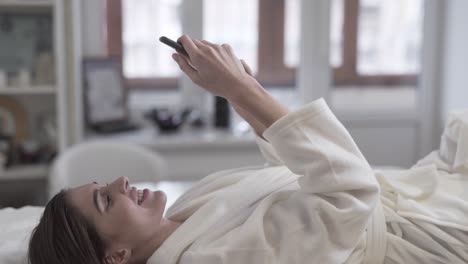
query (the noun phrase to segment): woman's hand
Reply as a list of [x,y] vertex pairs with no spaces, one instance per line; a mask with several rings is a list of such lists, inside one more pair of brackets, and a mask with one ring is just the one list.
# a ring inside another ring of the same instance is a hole
[[173,58],[178,64],[183,72],[196,84],[200,86],[214,95],[223,97],[228,100],[243,117],[247,119],[249,123],[257,129],[257,133],[261,135],[266,127],[267,128],[278,119],[287,114],[288,109],[269,94],[252,76],[252,72],[245,62],[239,60],[233,52],[230,46],[226,44],[218,45],[205,41],[192,40],[189,36],[184,35],[177,40],[181,42],[189,57],[177,53],[173,54]]
[[[250,126],[254,129],[257,135],[263,138],[262,134],[266,128],[266,127],[247,111],[237,105],[237,103],[235,102],[230,101],[230,103],[233,108],[244,120],[248,122]],[[251,69],[245,61],[241,59],[241,62],[245,70],[248,75],[253,76],[253,73]]]
[[204,40],[200,41],[191,39],[189,36],[184,35],[177,40],[181,42],[188,54],[188,58],[177,53],[173,54],[173,58],[178,64],[183,72],[186,73],[191,80],[214,95],[223,97],[229,100],[234,100],[239,97],[246,96],[253,90],[259,89],[259,85],[255,85],[256,81],[244,68],[243,64],[236,56],[228,44],[217,45]]

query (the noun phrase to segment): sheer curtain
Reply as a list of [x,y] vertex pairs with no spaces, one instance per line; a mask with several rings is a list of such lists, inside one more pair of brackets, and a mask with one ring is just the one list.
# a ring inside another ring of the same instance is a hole
[[123,11],[123,55],[124,73],[127,78],[144,78],[175,77],[178,73],[178,68],[176,64],[172,62],[171,55],[174,51],[166,46],[159,43],[158,38],[163,35],[175,39],[179,37],[182,33],[180,14],[180,7],[182,0],[123,0],[122,13]]
[[204,0],[204,15],[203,20],[204,34],[204,38],[210,41],[218,44],[227,43],[231,45],[239,58],[244,59],[255,73],[258,67],[257,65],[258,27],[258,0]]
[[423,0],[394,0],[390,1],[376,0],[361,0],[359,21],[358,44],[358,62],[357,69],[360,74],[414,74],[419,73],[421,57],[421,50],[423,7]]
[[[390,1],[378,0],[361,0],[358,31],[357,70],[361,74],[367,75],[380,74],[413,74],[419,72],[421,43],[422,36],[423,0],[394,0]],[[123,0],[123,10],[124,72],[127,78],[147,78],[176,77],[179,71],[177,65],[172,63],[170,55],[173,51],[169,48],[158,43],[159,36],[164,35],[174,39],[182,34],[180,11],[182,0]],[[258,0],[203,0],[203,24],[204,38],[212,42],[231,44],[239,57],[246,60],[256,73],[257,68],[258,40]],[[285,19],[285,64],[291,67],[296,67],[300,59],[300,16],[301,0],[286,0]],[[343,31],[344,0],[332,0],[331,5],[330,56],[330,64],[336,67],[342,63]]]

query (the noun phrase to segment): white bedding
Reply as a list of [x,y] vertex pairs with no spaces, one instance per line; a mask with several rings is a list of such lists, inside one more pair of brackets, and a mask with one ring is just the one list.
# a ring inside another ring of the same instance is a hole
[[[43,210],[43,207],[35,207],[27,206],[19,209],[8,208],[0,209],[0,264],[27,264],[27,250],[31,232],[38,222]],[[152,183],[140,183],[133,185],[139,189],[146,188],[153,190],[162,190],[166,193],[168,198],[166,209],[184,192],[193,184],[190,182],[161,182],[156,184]]]
[[27,257],[26,259],[28,245],[30,234],[32,230],[38,222],[43,210],[43,207],[28,207],[30,206],[19,209],[8,208],[0,210],[0,263],[5,264],[27,264]]

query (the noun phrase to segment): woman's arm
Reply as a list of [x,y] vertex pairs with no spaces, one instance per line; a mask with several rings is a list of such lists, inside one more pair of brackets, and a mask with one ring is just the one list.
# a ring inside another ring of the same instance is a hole
[[263,131],[276,121],[288,113],[288,109],[276,100],[251,76],[246,71],[242,63],[235,55],[229,45],[225,44],[221,45],[217,45],[204,41],[193,40],[189,37],[185,35],[178,39],[181,42],[188,54],[188,58],[179,54],[173,54],[173,58],[193,82],[214,95],[223,97],[240,109],[248,113],[247,120],[251,125],[255,125],[256,132],[261,135]]
[[[263,139],[263,132],[266,128],[264,125],[257,120],[249,113],[245,110],[239,107],[239,106],[232,102],[230,102],[230,103],[234,109],[245,121],[249,123],[252,128],[253,128],[257,135]],[[253,74],[251,69],[245,61],[241,59],[241,62],[247,74],[253,77]]]
[[258,136],[264,139],[262,135],[266,128],[264,125],[257,120],[251,115],[246,111],[238,106],[232,103],[231,104],[236,112],[247,122],[249,123],[249,124],[254,130],[257,135]]

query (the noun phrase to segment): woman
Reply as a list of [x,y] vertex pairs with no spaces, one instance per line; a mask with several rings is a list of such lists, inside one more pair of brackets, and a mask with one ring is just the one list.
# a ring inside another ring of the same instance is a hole
[[[397,213],[396,201],[414,201],[408,196],[398,195],[415,189],[402,183],[419,175],[438,172],[434,168],[399,173],[400,178],[390,178],[377,174],[384,190],[379,200],[379,184],[373,172],[345,129],[334,116],[322,99],[289,113],[287,109],[267,93],[251,75],[247,65],[238,59],[228,45],[217,45],[183,36],[179,39],[189,55],[174,54],[173,58],[184,72],[197,84],[211,93],[226,98],[256,131],[258,144],[269,165],[223,171],[204,178],[175,203],[164,218],[165,196],[162,192],[139,191],[131,187],[125,176],[104,187],[94,183],[61,192],[51,199],[38,226],[32,235],[29,253],[31,263],[307,263],[462,263],[468,259],[468,250],[461,241],[468,241],[467,226],[453,218],[438,218],[436,222],[423,221],[417,216],[425,216],[424,204],[412,204],[415,214],[404,218]],[[459,201],[457,216],[468,220],[468,206]],[[416,183],[416,197],[421,194]],[[447,227],[441,219],[453,225]],[[430,196],[428,192],[423,192],[426,198]]]

